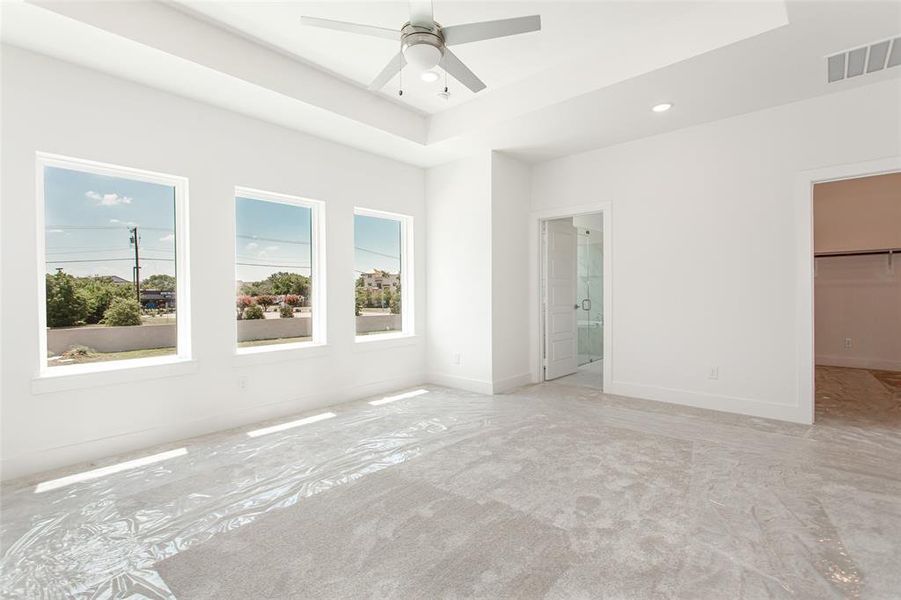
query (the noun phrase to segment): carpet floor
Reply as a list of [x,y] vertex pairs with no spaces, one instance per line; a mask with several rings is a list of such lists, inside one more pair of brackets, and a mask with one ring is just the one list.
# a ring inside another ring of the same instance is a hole
[[865,370],[817,368],[817,424],[809,427],[606,395],[589,387],[550,382],[491,397],[428,386],[420,394],[375,407],[361,401],[332,408],[335,417],[253,438],[242,429],[187,441],[185,456],[36,495],[33,479],[3,486],[1,596],[12,598],[174,598],[185,599],[392,598],[713,598],[898,598],[901,577],[901,396]]

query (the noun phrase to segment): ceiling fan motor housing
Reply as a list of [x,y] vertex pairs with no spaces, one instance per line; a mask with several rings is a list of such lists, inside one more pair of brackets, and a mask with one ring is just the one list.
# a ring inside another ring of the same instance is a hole
[[427,70],[439,65],[444,55],[445,45],[440,26],[436,23],[433,27],[416,26],[408,23],[401,29],[402,51],[408,64],[420,70]]

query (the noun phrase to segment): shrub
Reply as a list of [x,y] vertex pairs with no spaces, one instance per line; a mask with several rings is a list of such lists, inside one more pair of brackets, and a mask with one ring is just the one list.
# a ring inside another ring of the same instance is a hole
[[265,310],[269,307],[277,304],[277,300],[274,296],[267,294],[262,294],[255,298],[257,304]]
[[294,311],[293,307],[289,306],[283,306],[279,308],[280,318],[294,318]]
[[303,297],[295,294],[287,294],[284,299],[285,304],[290,307],[294,307],[301,306],[303,302]]
[[133,298],[115,298],[110,305],[104,314],[102,323],[109,326],[134,326],[141,325],[141,308],[139,303]]
[[70,359],[87,357],[96,353],[94,350],[88,347],[81,345],[77,345],[72,347],[61,355],[64,358]]
[[247,320],[264,319],[264,312],[261,306],[257,305],[253,305],[244,309],[243,316],[244,319]]
[[78,292],[75,278],[59,270],[55,275],[46,275],[46,291],[47,325],[51,327],[66,327],[75,325],[87,317],[87,308],[85,300]]

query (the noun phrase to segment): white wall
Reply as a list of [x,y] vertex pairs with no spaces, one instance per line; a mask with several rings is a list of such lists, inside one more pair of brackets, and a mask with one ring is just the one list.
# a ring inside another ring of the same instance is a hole
[[817,258],[815,285],[815,351],[817,364],[861,368],[896,370],[901,371],[901,263],[898,257],[894,257],[894,264],[890,267],[887,255],[865,255],[857,256]]
[[522,250],[528,247],[529,221],[529,206],[531,187],[531,173],[528,166],[500,152],[492,152],[491,161],[491,258],[492,276],[491,280],[492,310],[492,379],[494,392],[502,392],[530,382],[529,356],[529,285],[528,254]]
[[470,158],[429,169],[426,174],[427,218],[427,235],[428,355],[428,372],[431,381],[483,393],[492,393],[491,310],[491,156],[487,151]]
[[[10,47],[3,47],[2,132],[2,461],[4,479],[415,384],[425,381],[425,330],[424,171],[415,168]],[[38,365],[35,152],[44,151],[188,177],[190,184],[193,351],[196,360],[182,376],[134,380],[57,392],[35,393],[33,382]],[[235,357],[234,350],[233,190],[236,185],[321,199],[327,204],[328,346],[325,350],[293,351]],[[354,345],[352,212],[355,205],[413,215],[417,231],[416,339]],[[241,391],[237,378],[247,377],[248,389]]]
[[[801,422],[810,417],[800,409],[797,349],[803,342],[796,312],[798,235],[804,224],[795,222],[795,179],[801,171],[898,155],[901,103],[898,81],[881,83],[552,161],[533,168],[533,210],[612,202],[612,270],[609,284],[612,295],[612,344],[606,355],[612,370],[609,392]],[[710,367],[719,367],[719,379],[708,379]]]
[[528,245],[528,211],[530,192],[530,169],[522,163],[499,152],[483,152],[470,158],[428,169],[426,177],[428,281],[428,369],[430,381],[482,393],[500,393],[529,382],[528,303],[528,256],[522,249]]

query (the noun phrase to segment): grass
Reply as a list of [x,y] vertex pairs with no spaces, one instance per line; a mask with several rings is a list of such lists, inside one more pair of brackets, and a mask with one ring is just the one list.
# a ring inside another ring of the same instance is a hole
[[285,344],[298,343],[311,341],[313,337],[293,337],[289,338],[278,338],[272,339],[250,340],[237,343],[239,348],[264,346],[269,345]]
[[49,366],[58,366],[120,360],[126,360],[153,357],[172,355],[176,353],[176,349],[173,347],[164,348],[146,349],[118,352],[103,353],[97,352],[93,352],[86,355],[76,356],[70,359],[62,359],[49,362]]

